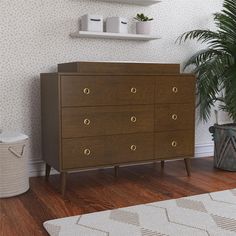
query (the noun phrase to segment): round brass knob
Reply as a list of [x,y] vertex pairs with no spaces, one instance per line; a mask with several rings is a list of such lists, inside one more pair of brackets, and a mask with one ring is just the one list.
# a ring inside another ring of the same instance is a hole
[[131,151],[136,151],[137,147],[136,145],[131,145],[130,147]]
[[131,93],[135,94],[136,92],[137,94],[137,89],[134,87],[131,88]]
[[88,126],[89,124],[90,126],[90,122],[91,123],[89,119],[84,119],[84,124]]
[[84,155],[89,156],[91,153],[90,149],[85,149],[84,151]]
[[88,95],[89,93],[90,95],[90,89],[88,88],[84,88],[83,90],[84,94]]
[[172,90],[173,93],[178,93],[178,88],[177,87],[173,87]]
[[177,147],[177,142],[176,141],[172,141],[171,145],[173,146],[171,147]]
[[177,120],[178,118],[179,117],[175,114],[173,114],[172,117],[173,120]]
[[135,123],[137,120],[138,119],[134,116],[132,116],[130,120],[131,120],[131,122]]

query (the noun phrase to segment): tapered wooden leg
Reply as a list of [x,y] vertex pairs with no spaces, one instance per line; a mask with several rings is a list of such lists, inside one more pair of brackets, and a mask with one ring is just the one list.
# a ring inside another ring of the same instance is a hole
[[67,172],[61,172],[60,176],[61,180],[61,194],[64,196],[65,195],[66,185]]
[[190,160],[191,159],[188,158],[184,159],[184,160],[187,173],[188,176],[191,176],[190,169]]
[[50,174],[51,168],[51,166],[46,163],[45,176],[46,180],[48,180]]
[[119,166],[115,166],[114,168],[115,172],[115,177],[118,177]]
[[164,165],[165,163],[163,159],[161,162],[161,169],[164,169]]

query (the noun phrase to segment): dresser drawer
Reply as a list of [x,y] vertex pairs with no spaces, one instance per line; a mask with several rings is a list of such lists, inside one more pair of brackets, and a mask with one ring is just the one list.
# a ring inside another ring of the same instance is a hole
[[194,103],[195,95],[195,77],[190,75],[183,76],[179,76],[175,75],[177,76],[159,76],[156,85],[156,103]]
[[109,154],[112,156],[113,162],[114,163],[118,164],[119,163],[125,163],[138,161],[142,161],[153,160],[154,158],[154,137],[153,133],[149,133],[151,134],[136,134],[126,135],[110,136],[107,140],[107,149],[109,150]]
[[94,138],[96,137],[92,137],[88,138],[64,139],[62,141],[62,169],[72,169],[79,168],[96,166],[107,165],[112,163],[111,156],[109,156],[105,155],[105,142],[104,137]]
[[156,159],[171,158],[181,157],[186,156],[190,157],[194,155],[194,134],[193,130],[186,130],[184,131],[180,131],[160,132],[155,134],[155,153]]
[[91,167],[111,165],[130,162],[151,160],[154,159],[154,137],[152,133],[150,134],[143,134],[121,135],[109,136],[95,137],[81,138],[67,139],[63,139],[62,144],[62,166],[64,170],[69,169]]
[[61,76],[61,103],[63,107],[74,106],[86,106],[109,105],[113,105],[146,104],[154,104],[154,91],[155,83],[153,77],[147,76]]
[[155,110],[156,115],[155,118],[155,131],[160,131],[179,130],[194,129],[195,112],[195,108],[193,104],[157,104]]
[[62,137],[64,138],[81,137],[101,135],[122,134],[134,133],[145,132],[154,132],[154,105],[140,105],[138,106],[118,106],[108,107],[110,106],[102,107],[90,107],[68,108],[62,108]]

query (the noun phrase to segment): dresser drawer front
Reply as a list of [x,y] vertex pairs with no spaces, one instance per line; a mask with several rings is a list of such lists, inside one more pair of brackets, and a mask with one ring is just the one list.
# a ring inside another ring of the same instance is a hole
[[113,105],[146,104],[154,104],[154,88],[155,83],[153,78],[149,76],[82,76],[61,76],[61,102],[63,107],[74,106],[86,106],[109,105]]
[[112,136],[107,139],[107,148],[112,157],[113,161],[113,163],[119,164],[120,163],[126,163],[138,161],[142,161],[153,160],[154,158],[154,137],[153,133],[149,133],[151,134],[136,134],[126,135]]
[[81,137],[101,135],[123,134],[145,132],[154,132],[154,105],[141,105],[139,106],[134,106],[96,107],[65,108],[62,109],[62,137],[64,138]]
[[148,134],[143,134],[121,135],[110,136],[94,137],[81,138],[67,139],[63,139],[62,144],[62,165],[64,170],[69,169],[92,167],[111,165],[122,163],[126,163],[140,161],[145,161],[154,159],[154,137],[152,133]]
[[189,157],[193,157],[194,155],[194,132],[191,130],[186,130],[184,131],[180,131],[160,132],[155,134],[155,153],[156,159],[174,158],[187,156]]
[[111,156],[109,156],[105,155],[105,141],[103,137],[98,138],[90,137],[90,138],[68,139],[63,139],[62,142],[62,166],[63,170],[68,169],[82,168],[89,167],[107,165],[112,163]]
[[195,108],[193,104],[157,104],[155,110],[156,115],[155,118],[155,131],[160,131],[179,130],[194,129],[195,112]]
[[156,103],[192,103],[193,105],[195,98],[195,77],[193,76],[159,76],[157,81],[156,88]]

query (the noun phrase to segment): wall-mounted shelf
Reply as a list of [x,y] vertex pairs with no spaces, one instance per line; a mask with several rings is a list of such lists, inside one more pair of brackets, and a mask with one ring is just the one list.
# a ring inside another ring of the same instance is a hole
[[77,31],[79,32],[72,33],[69,35],[73,38],[95,38],[112,39],[129,40],[149,41],[152,40],[160,39],[159,37],[152,35],[131,34],[129,34],[113,33],[101,32],[97,32],[81,31]]
[[102,0],[100,1],[113,2],[124,3],[129,4],[140,5],[147,6],[159,3],[161,1],[159,0]]

